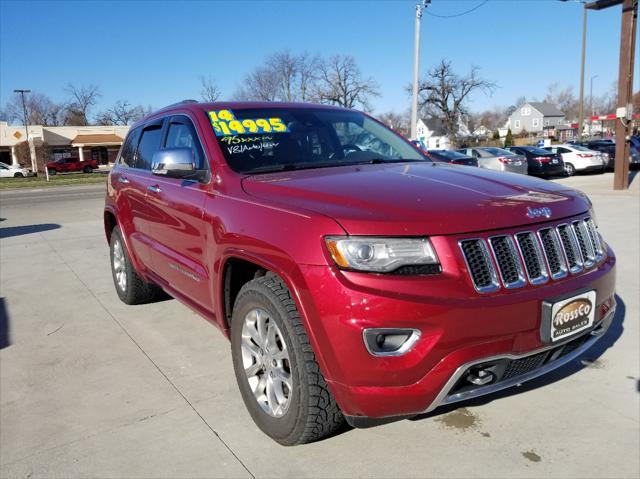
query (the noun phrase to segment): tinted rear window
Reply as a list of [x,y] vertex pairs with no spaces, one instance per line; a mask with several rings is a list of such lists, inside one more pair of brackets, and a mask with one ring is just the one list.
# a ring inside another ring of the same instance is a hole
[[120,156],[120,163],[132,167],[134,166],[134,161],[135,153],[138,142],[139,136],[141,130],[140,126],[130,132],[122,148]]
[[521,147],[521,149],[536,155],[548,155],[549,151],[546,150],[541,148],[533,147]]

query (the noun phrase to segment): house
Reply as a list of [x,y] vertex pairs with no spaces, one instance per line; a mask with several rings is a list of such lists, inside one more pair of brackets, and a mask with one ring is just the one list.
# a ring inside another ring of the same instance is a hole
[[[47,161],[70,157],[76,157],[81,160],[96,159],[99,165],[106,167],[115,161],[118,151],[129,129],[129,126],[69,126],[51,127],[39,125],[29,125],[28,129],[30,138],[36,146],[41,145],[46,145],[50,154],[50,158],[46,158]],[[25,127],[21,125],[10,125],[6,122],[0,122],[0,162],[11,165],[17,166],[19,162],[17,151],[18,144],[25,142],[27,137]]]
[[492,137],[493,133],[494,132],[483,125],[481,125],[475,129],[472,133],[473,137],[477,138],[478,139],[487,139]]
[[[444,121],[440,118],[433,117],[431,118],[419,118],[416,127],[416,139],[421,142],[425,149],[451,149],[451,140],[447,137],[447,133]],[[458,122],[458,138],[465,138],[471,136],[468,128],[463,122]]]
[[511,128],[513,134],[521,133],[523,130],[532,133],[541,133],[545,127],[554,127],[565,124],[565,117],[564,113],[551,103],[539,102],[527,102],[512,113],[508,120],[508,127]]

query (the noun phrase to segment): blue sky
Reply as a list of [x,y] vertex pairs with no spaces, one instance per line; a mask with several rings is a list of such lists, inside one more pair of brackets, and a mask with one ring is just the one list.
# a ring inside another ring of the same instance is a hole
[[[375,1],[229,1],[139,1],[46,1],[40,2],[0,0],[0,104],[5,104],[14,88],[27,88],[47,94],[54,100],[64,100],[66,83],[99,85],[102,95],[97,111],[121,99],[158,108],[182,99],[199,97],[199,75],[214,76],[225,98],[233,94],[245,74],[271,53],[288,49],[295,53],[305,51],[329,55],[337,53],[354,55],[364,74],[376,78],[382,95],[372,102],[376,112],[403,111],[410,105],[405,88],[411,80],[414,10],[415,0]],[[476,110],[511,104],[518,96],[543,97],[548,84],[555,81],[578,92],[582,10],[581,3],[552,0],[491,0],[474,12],[453,19],[424,15],[422,24],[421,73],[443,58],[450,60],[457,72],[466,72],[473,64],[481,68],[481,74],[501,87],[490,97],[476,93],[470,105]],[[586,80],[587,95],[590,75],[599,75],[594,81],[594,95],[608,91],[617,77],[620,24],[620,6],[589,14]],[[434,0],[427,12],[439,15],[454,15],[478,5],[480,0]],[[636,75],[640,77],[640,61],[636,60]]]

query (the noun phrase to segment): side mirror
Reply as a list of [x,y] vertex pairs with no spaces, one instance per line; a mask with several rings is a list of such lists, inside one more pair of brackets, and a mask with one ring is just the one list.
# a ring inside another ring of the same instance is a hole
[[174,178],[192,178],[197,176],[195,166],[194,155],[192,149],[188,148],[170,148],[158,151],[153,155],[152,162],[152,174]]

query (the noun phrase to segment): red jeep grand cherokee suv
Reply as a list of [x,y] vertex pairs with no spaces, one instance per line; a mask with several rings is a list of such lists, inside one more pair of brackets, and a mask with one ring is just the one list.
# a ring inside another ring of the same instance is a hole
[[305,443],[330,434],[345,420],[361,427],[389,416],[408,416],[512,386],[557,368],[585,351],[606,331],[614,314],[614,255],[599,235],[587,196],[564,186],[524,176],[432,162],[397,134],[363,113],[329,106],[268,103],[199,103],[186,101],[166,108],[133,125],[109,177],[104,218],[115,286],[120,299],[129,305],[152,300],[161,288],[218,326],[230,340],[234,369],[243,400],[258,427],[284,445]]

